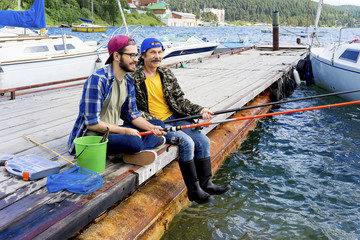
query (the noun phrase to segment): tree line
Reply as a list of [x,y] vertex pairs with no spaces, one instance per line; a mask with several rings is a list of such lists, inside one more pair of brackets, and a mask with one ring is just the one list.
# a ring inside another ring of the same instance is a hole
[[[204,13],[200,14],[200,9],[207,8],[225,9],[225,21],[236,24],[253,23],[261,22],[272,24],[272,15],[274,11],[279,11],[279,19],[281,25],[303,26],[314,24],[317,10],[317,3],[310,0],[310,7],[308,8],[308,0],[224,0],[220,1],[216,0],[186,0],[186,12],[193,13],[199,18],[205,21],[216,22],[217,20],[215,15],[211,13]],[[45,0],[45,4],[46,20],[48,25],[53,25],[79,23],[79,17],[89,19],[91,19],[91,0]],[[321,13],[319,26],[354,26],[358,24],[360,20],[360,7],[348,6],[337,7],[325,4]],[[123,23],[116,0],[93,0],[94,22],[98,24],[117,25],[122,25]],[[163,25],[159,19],[153,14],[149,13],[145,15],[137,12],[131,14],[125,13],[126,22],[130,25],[146,25],[150,26]],[[185,12],[185,0],[165,0],[169,5],[171,10],[176,11]],[[16,0],[0,0],[0,9],[5,10],[9,9],[16,10],[18,1]],[[22,0],[21,5],[22,9],[29,9],[35,0]],[[120,0],[122,7],[130,8],[126,0]]]
[[[204,16],[200,15],[200,9],[207,8],[225,9],[225,21],[230,22],[246,22],[255,23],[260,22],[272,24],[272,15],[274,11],[279,11],[279,19],[281,25],[303,26],[314,24],[316,16],[318,3],[316,2],[310,1],[310,7],[308,8],[309,0],[225,0],[219,1],[217,0],[186,0],[186,12],[193,13],[199,18],[204,18]],[[320,26],[355,26],[360,20],[360,7],[350,6],[333,6],[324,4],[319,23]],[[166,0],[172,10],[179,11],[185,11],[185,0]],[[309,21],[308,18],[308,11],[309,13]]]
[[[66,24],[70,25],[74,23],[76,24],[82,22],[78,18],[83,18],[91,20],[92,15],[91,10],[91,0],[44,0],[45,5],[46,21],[47,25],[55,25]],[[117,0],[93,0],[93,8],[94,24],[103,24],[117,26],[123,25],[123,22],[117,2]],[[125,18],[128,25],[145,25],[149,26],[164,25],[153,13],[141,14],[137,12],[131,13],[124,12]],[[18,2],[17,0],[0,0],[0,10],[17,10]],[[21,0],[21,9],[23,10],[31,7],[35,0]],[[121,6],[124,8],[130,8],[126,0],[120,0]]]

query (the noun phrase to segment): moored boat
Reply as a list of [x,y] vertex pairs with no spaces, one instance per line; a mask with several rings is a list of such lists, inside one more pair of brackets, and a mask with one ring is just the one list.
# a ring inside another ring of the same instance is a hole
[[[25,88],[34,85],[44,84],[43,85],[55,83],[61,81],[68,81],[87,78],[96,68],[101,66],[105,61],[108,55],[106,48],[100,46],[95,42],[84,42],[77,37],[61,35],[59,36],[37,35],[32,36],[28,35],[18,34],[14,33],[0,36],[0,90],[3,93],[10,89]],[[2,16],[8,14],[7,11],[0,11],[0,24],[6,23],[12,26],[24,27],[28,28],[35,27],[45,28],[46,24],[45,19],[44,0],[35,0],[33,6],[36,10],[28,13],[36,16],[43,15],[44,17],[39,25],[34,26],[34,22],[20,23],[16,21],[16,14],[22,14],[23,12],[10,11],[14,14],[13,22],[9,22],[9,18],[4,22]]]
[[81,78],[86,78],[98,67],[105,62],[108,55],[107,50],[103,48],[98,50],[99,46],[94,42],[84,42],[78,38],[73,36],[30,36],[26,37],[20,36],[18,37],[0,37],[0,58],[1,66],[0,90],[13,89],[33,85],[50,83],[60,81],[65,81]]
[[[339,42],[331,44],[325,47],[312,47],[310,51],[310,58],[314,84],[331,92],[340,92],[360,89],[360,63],[359,59],[360,49],[360,40],[358,39],[342,43],[340,38]],[[340,96],[349,100],[360,100],[360,92],[355,93]]]
[[104,32],[106,31],[108,27],[107,26],[103,26],[92,24],[83,23],[79,25],[73,25],[71,26],[71,30],[77,32]]
[[75,32],[104,32],[106,31],[108,27],[106,26],[95,25],[93,19],[94,19],[93,14],[93,0],[91,0],[91,18],[92,20],[85,19],[83,18],[78,18],[82,21],[86,23],[82,23],[79,25],[74,25],[74,23],[71,27],[71,30]]
[[166,65],[181,62],[185,62],[194,59],[211,55],[220,43],[214,42],[205,41],[195,36],[190,35],[186,34],[171,34],[158,38],[163,44],[165,48],[164,55],[162,62],[163,65]]
[[18,27],[4,26],[0,26],[0,37],[9,36],[15,36],[24,35],[33,36],[37,36],[41,34],[39,30],[33,30],[26,28]]
[[92,20],[82,19],[84,18],[78,18],[82,21],[87,22],[85,23],[81,23],[80,25],[76,25],[72,24],[71,29],[72,31],[77,32],[104,32],[106,31],[108,27],[106,26],[95,25]]
[[[340,92],[360,90],[360,64],[359,60],[360,50],[360,39],[355,39],[348,41],[343,41],[341,38],[343,30],[348,28],[341,28],[338,41],[330,44],[324,47],[319,44],[315,45],[317,34],[317,28],[323,4],[323,0],[319,0],[318,7],[314,31],[312,35],[313,39],[309,51],[308,56],[304,59],[300,60],[297,65],[297,69],[302,77],[306,79],[306,84],[309,85],[314,84],[330,92]],[[360,100],[360,92],[352,92],[354,93],[343,94],[339,96],[349,100]]]

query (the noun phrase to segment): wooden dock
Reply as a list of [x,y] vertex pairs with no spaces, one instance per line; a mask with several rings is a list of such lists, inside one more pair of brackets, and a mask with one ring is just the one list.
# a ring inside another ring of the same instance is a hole
[[[189,203],[186,198],[184,185],[176,163],[177,147],[171,146],[167,153],[166,146],[157,150],[159,156],[154,164],[144,167],[125,164],[113,157],[107,160],[105,172],[101,174],[104,181],[103,187],[91,194],[75,194],[65,191],[49,194],[46,187],[46,178],[34,181],[25,181],[8,173],[3,168],[0,174],[0,239],[65,239],[77,233],[76,238],[84,239],[114,238],[119,235],[123,239],[155,238],[161,236],[171,218],[164,215],[173,216]],[[214,111],[240,107],[247,104],[270,87],[277,88],[298,60],[305,57],[306,50],[302,48],[287,48],[274,52],[267,49],[255,49],[231,55],[225,55],[206,60],[202,63],[191,63],[185,68],[173,69],[187,98],[196,103],[210,108]],[[1,120],[0,133],[0,154],[12,154],[16,157],[33,154],[58,162],[61,166],[61,172],[73,167],[51,152],[34,144],[23,137],[24,134],[53,150],[70,160],[75,161],[67,152],[67,139],[78,113],[78,106],[82,90],[81,86],[22,96],[13,101],[0,101]],[[213,168],[218,168],[226,155],[235,149],[228,144],[216,153],[212,152]],[[213,150],[214,141],[219,141],[214,125],[201,130],[211,138]],[[239,130],[231,130],[228,135],[235,134],[229,141],[234,141],[235,137],[247,135]],[[109,208],[114,208],[91,226],[90,223]],[[229,117],[232,113],[215,116],[214,122]],[[120,215],[127,216],[126,221],[118,222]],[[243,131],[247,126],[254,125],[254,121],[244,125]],[[151,209],[140,209],[141,204]],[[255,114],[255,112],[249,111],[241,114]],[[86,224],[87,228],[78,233]],[[267,111],[267,108],[255,111]],[[166,224],[160,221],[166,218]],[[254,104],[261,102],[258,98]]]

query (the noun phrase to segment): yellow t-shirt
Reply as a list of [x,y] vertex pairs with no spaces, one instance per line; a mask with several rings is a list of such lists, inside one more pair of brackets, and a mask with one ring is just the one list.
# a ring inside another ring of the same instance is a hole
[[148,101],[150,114],[151,114],[157,118],[157,119],[164,120],[171,116],[173,113],[169,106],[168,105],[163,92],[162,87],[162,82],[159,73],[158,71],[156,77],[150,78],[146,77],[145,83],[147,88],[148,96]]

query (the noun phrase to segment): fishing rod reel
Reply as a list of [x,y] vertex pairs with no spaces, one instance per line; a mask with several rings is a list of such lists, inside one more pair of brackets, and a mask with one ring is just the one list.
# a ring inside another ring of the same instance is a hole
[[[192,130],[197,131],[200,133],[201,131],[204,127],[205,126],[197,126]],[[193,119],[193,121],[196,125],[197,124],[200,122],[200,119]]]
[[173,131],[173,136],[171,138],[170,143],[167,148],[166,151],[169,152],[169,148],[173,145],[176,145],[181,143],[185,140],[184,139],[183,137],[175,137],[175,131]]

